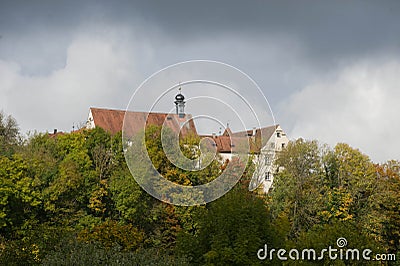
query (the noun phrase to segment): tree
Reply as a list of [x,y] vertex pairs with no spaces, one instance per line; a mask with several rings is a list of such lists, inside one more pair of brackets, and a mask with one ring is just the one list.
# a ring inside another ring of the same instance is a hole
[[322,206],[321,202],[322,198],[320,193],[322,178],[321,149],[316,141],[306,141],[302,139],[297,140],[289,143],[287,147],[278,156],[276,164],[281,171],[275,174],[274,183],[274,188],[270,195],[271,199],[271,210],[274,217],[282,216],[288,218],[292,226],[290,233],[292,237],[296,236],[299,232],[310,228],[319,221],[317,213],[321,211]]
[[[286,249],[289,250],[293,248],[301,252],[299,255],[300,260],[295,261],[295,264],[306,265],[366,265],[367,261],[363,260],[362,253],[364,249],[370,249],[375,254],[383,251],[382,250],[377,243],[366,234],[362,232],[362,225],[352,221],[340,221],[336,220],[329,223],[317,224],[315,225],[307,231],[302,231],[297,238],[286,243]],[[316,253],[315,259],[301,260],[302,250],[306,250],[309,249],[314,249]],[[337,254],[337,259],[330,259],[327,251],[325,252],[323,257],[321,257],[321,250],[330,248],[328,247],[330,246],[338,252],[332,253],[333,257]],[[355,249],[359,250],[359,260],[357,260],[356,254],[348,253],[348,261],[346,258],[347,249]],[[347,244],[342,247],[337,246],[337,241],[341,238],[346,239]],[[382,265],[378,262],[370,261],[367,265]],[[342,248],[343,259],[340,259],[340,251]],[[294,252],[293,256],[296,256]]]
[[42,202],[41,194],[34,179],[30,175],[29,170],[27,165],[19,155],[13,155],[10,159],[6,157],[0,157],[0,231],[4,233],[9,234],[19,226],[29,221],[26,219],[34,219]]
[[380,165],[375,165],[378,177],[376,181],[377,187],[376,192],[369,198],[369,212],[365,215],[366,219],[364,219],[363,224],[374,238],[385,247],[388,253],[398,252],[400,249],[400,162],[392,160]]
[[104,248],[100,243],[90,243],[80,242],[75,240],[69,241],[64,240],[58,243],[55,250],[50,252],[44,259],[42,265],[74,265],[78,266],[95,265],[109,265],[113,266],[126,265],[152,265],[156,266],[175,265],[188,265],[188,261],[184,257],[172,256],[164,253],[163,250],[153,249],[141,249],[134,251],[125,252],[117,245],[110,248]]
[[182,232],[179,236],[177,246],[177,252],[191,259],[193,263],[213,265],[250,265],[259,263],[258,259],[256,255],[259,248],[263,247],[267,243],[272,244],[276,236],[275,231],[270,225],[270,218],[268,210],[261,199],[239,185],[219,199],[207,205],[207,209],[198,209],[195,218],[199,222],[194,233]]
[[15,148],[21,141],[18,125],[16,121],[11,115],[6,116],[2,110],[0,113],[0,155],[9,156],[13,153]]
[[136,224],[142,228],[147,228],[146,224],[149,219],[148,213],[151,205],[151,197],[139,186],[127,167],[124,167],[114,170],[110,179],[110,183],[109,188],[113,204],[114,212],[115,217],[122,220],[122,221]]
[[376,171],[373,164],[368,156],[361,153],[359,150],[351,148],[348,144],[340,143],[335,146],[334,151],[335,160],[338,166],[336,175],[337,177],[337,188],[340,190],[348,193],[351,200],[350,209],[350,213],[355,216],[360,217],[368,212],[367,205],[369,197],[376,191],[377,179]]
[[74,133],[62,135],[57,137],[56,142],[58,161],[58,170],[54,178],[43,191],[44,204],[46,211],[50,212],[53,219],[66,223],[71,222],[82,216],[87,209],[92,192],[98,181],[85,145],[85,136],[80,132],[74,132]]
[[113,166],[113,159],[114,155],[112,147],[111,135],[101,128],[97,127],[97,128],[92,129],[84,132],[85,138],[85,147],[86,147],[91,160],[93,163],[96,172],[100,180],[108,178]]
[[144,232],[136,228],[131,224],[123,224],[113,220],[107,220],[100,224],[95,226],[91,229],[85,229],[79,232],[78,236],[78,240],[89,243],[98,243],[107,248],[111,248],[117,245],[124,251],[134,251],[138,249],[143,245],[144,239]]

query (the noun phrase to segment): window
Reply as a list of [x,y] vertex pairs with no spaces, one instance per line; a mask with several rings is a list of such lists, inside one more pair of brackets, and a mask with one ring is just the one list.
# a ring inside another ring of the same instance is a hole
[[286,148],[285,147],[285,143],[282,143],[282,149]]
[[269,155],[266,155],[265,158],[265,164],[268,165],[271,163],[271,160]]
[[277,137],[280,138],[281,137],[281,133],[279,132],[277,132]]
[[265,176],[265,180],[267,181],[271,181],[271,172],[268,171]]

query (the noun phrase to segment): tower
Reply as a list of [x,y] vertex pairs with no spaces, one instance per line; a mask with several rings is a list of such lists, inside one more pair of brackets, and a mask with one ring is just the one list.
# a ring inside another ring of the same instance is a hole
[[176,106],[176,114],[179,115],[179,118],[184,118],[185,116],[184,110],[185,104],[185,100],[184,102],[185,97],[181,94],[181,88],[179,88],[179,92],[175,97],[175,102],[174,102]]

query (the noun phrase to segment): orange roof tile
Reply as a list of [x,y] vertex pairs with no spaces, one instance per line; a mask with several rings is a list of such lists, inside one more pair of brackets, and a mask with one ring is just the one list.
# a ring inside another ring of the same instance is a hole
[[265,146],[267,142],[271,137],[272,136],[279,125],[275,125],[271,126],[260,128],[255,129],[255,135],[253,135],[253,130],[248,130],[244,131],[236,132],[231,135],[234,137],[248,137],[249,139],[250,148],[250,152],[257,153],[261,152],[261,148]]
[[128,134],[134,134],[139,132],[144,129],[143,125],[154,125],[161,126],[164,124],[176,132],[180,132],[182,136],[185,136],[191,134],[197,135],[197,133],[194,122],[191,115],[187,114],[184,118],[180,118],[176,114],[158,113],[136,112],[130,111],[96,108],[90,108],[93,118],[95,126],[101,127],[112,134],[114,134],[122,130],[125,117],[125,130],[129,130]]
[[[196,128],[193,120],[191,114],[186,114],[185,118],[179,118],[179,116],[175,114],[138,112],[119,110],[96,108],[90,108],[93,118],[95,126],[100,127],[113,134],[114,134],[122,130],[125,116],[125,130],[129,130],[128,134],[135,134],[143,130],[143,125],[153,125],[162,126],[164,123],[175,132],[180,132],[181,136],[186,136],[190,134],[197,136]],[[256,129],[253,136],[253,130],[249,130],[232,133],[232,132],[228,127],[221,136],[202,135],[200,138],[208,137],[214,140],[218,152],[223,153],[230,153],[235,150],[232,145],[232,142],[238,143],[243,140],[249,141],[250,148],[250,152],[259,153],[261,149],[271,137],[279,125],[265,127]]]

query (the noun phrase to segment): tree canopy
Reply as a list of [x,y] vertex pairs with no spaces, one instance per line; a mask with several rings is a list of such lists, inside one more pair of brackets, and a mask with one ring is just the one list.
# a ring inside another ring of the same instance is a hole
[[[343,142],[332,148],[319,144],[317,140],[298,139],[291,142],[277,156],[273,187],[268,195],[249,192],[247,188],[254,166],[250,160],[242,178],[230,192],[215,201],[198,206],[180,207],[164,203],[152,197],[140,187],[130,172],[125,160],[121,133],[112,135],[100,128],[55,135],[45,133],[35,134],[22,142],[16,120],[0,112],[0,265],[133,265],[256,265],[266,263],[281,265],[282,261],[260,261],[256,252],[265,245],[278,249],[305,248],[322,249],[334,245],[339,237],[346,237],[350,248],[369,248],[375,252],[400,254],[400,162],[395,160],[380,164],[373,163],[368,156]],[[201,171],[185,171],[171,163],[162,149],[160,137],[161,127],[149,126],[146,140],[149,156],[158,171],[171,181],[183,185],[204,184],[218,176],[224,169],[224,162],[217,160]],[[181,141],[179,148],[190,159],[199,155],[189,147],[198,143],[199,139],[192,136]],[[337,261],[337,265],[358,264],[363,265],[364,261]],[[316,264],[301,260],[300,264]],[[323,260],[327,266],[333,261]]]

